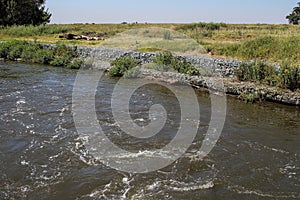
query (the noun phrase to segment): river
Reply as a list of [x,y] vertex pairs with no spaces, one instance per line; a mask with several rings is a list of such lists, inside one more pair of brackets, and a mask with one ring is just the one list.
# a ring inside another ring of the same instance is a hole
[[[75,127],[72,112],[72,92],[77,71],[51,67],[1,62],[0,67],[0,186],[0,199],[300,199],[300,108],[270,103],[252,104],[247,104],[231,97],[227,97],[227,114],[225,124],[220,139],[211,153],[203,159],[199,158],[197,153],[202,143],[203,135],[208,129],[211,114],[210,109],[211,104],[208,93],[196,89],[201,116],[198,133],[192,145],[182,157],[167,167],[154,172],[139,174],[129,173],[118,171],[102,164],[89,155],[82,143]],[[116,83],[116,79],[105,77],[99,83],[97,96],[101,97],[96,103],[98,120],[112,140],[125,148],[159,148],[165,145],[174,134],[178,128],[171,123],[163,129],[164,133],[150,141],[141,143],[118,133],[118,129],[113,124],[112,116],[108,108],[110,104],[110,92]],[[162,101],[166,110],[170,110],[169,116],[174,122],[178,121],[180,113],[176,107],[176,98],[167,90],[160,86],[154,86],[144,87],[139,91],[144,95],[135,95],[134,100],[133,113],[132,117],[136,119],[143,119],[147,112],[146,108],[150,101]],[[138,122],[147,122],[147,118]]]

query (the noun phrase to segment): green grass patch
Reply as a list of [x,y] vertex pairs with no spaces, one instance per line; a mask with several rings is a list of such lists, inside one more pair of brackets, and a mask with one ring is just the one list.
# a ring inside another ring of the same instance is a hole
[[37,36],[44,35],[59,34],[68,32],[70,30],[66,27],[61,25],[41,25],[37,26],[29,25],[22,25],[24,26],[19,26],[1,27],[0,30],[0,35],[8,35],[12,37],[22,37]]
[[277,86],[284,89],[289,89],[293,91],[300,89],[300,67],[291,67],[287,64],[282,64],[279,70],[277,70],[273,67],[261,62],[257,62],[253,63],[246,63],[242,64],[242,66],[236,70],[235,69],[235,74],[239,81],[249,81],[261,83],[272,86]]
[[296,45],[300,43],[300,37],[293,36],[282,38],[271,36],[265,36],[257,38],[248,40],[242,43],[217,45],[212,45],[208,48],[215,54],[223,55],[237,58],[245,60],[249,60],[270,61],[275,63],[279,63],[286,60],[293,64],[297,64],[300,63],[300,45]]
[[111,63],[112,67],[109,71],[108,74],[113,77],[121,77],[127,73],[128,73],[129,70],[131,70],[139,65],[140,63],[138,60],[134,59],[129,56],[124,56],[116,59]]
[[199,70],[196,68],[183,57],[177,57],[172,55],[172,53],[168,52],[162,52],[164,53],[159,53],[153,60],[153,62],[164,67],[169,67],[178,72],[183,74],[194,75],[199,75]]
[[140,48],[135,51],[145,53],[150,52],[160,52],[164,51],[164,50],[157,48]]
[[44,64],[49,64],[55,66],[60,66],[74,69],[78,69],[83,63],[83,61],[78,59],[77,53],[72,48],[67,46],[63,44],[58,44],[54,47],[44,48],[42,44],[23,41],[14,40],[16,41],[5,42],[0,44],[0,57],[4,59],[14,61],[20,59],[25,62],[31,63]]

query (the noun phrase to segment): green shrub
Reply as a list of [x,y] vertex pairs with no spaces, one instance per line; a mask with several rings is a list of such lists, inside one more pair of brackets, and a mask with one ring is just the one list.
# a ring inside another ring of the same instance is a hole
[[235,70],[235,74],[239,81],[255,81],[264,82],[268,76],[269,77],[270,77],[277,74],[276,73],[275,69],[273,66],[269,66],[266,64],[262,62],[257,62],[259,63],[254,62],[256,63],[243,63],[239,68]]
[[22,52],[23,50],[23,46],[19,46],[21,45],[13,47],[12,47],[9,52],[8,57],[9,60],[15,60],[21,57]]
[[59,42],[54,50],[54,57],[50,63],[51,65],[55,66],[59,66],[68,67],[68,66],[72,61],[72,60],[78,56],[76,52],[72,48],[60,43]]
[[142,78],[143,76],[139,68],[133,68],[129,70],[124,73],[124,77],[127,78]]
[[236,76],[238,80],[243,81],[252,81],[253,79],[253,66],[252,64],[244,63],[239,67],[239,68],[235,70],[235,76]]
[[183,57],[177,57],[173,56],[170,52],[165,52],[158,54],[153,60],[153,62],[159,65],[166,66],[170,67],[171,68],[180,73],[191,75],[199,75],[199,70],[197,69]]
[[153,60],[153,62],[157,64],[169,66],[174,62],[175,58],[170,52],[162,52],[164,53],[160,53],[157,55],[156,56]]
[[21,57],[22,61],[27,62],[34,62],[33,59],[34,61],[34,57],[36,53],[41,47],[38,46],[40,45],[34,44],[30,45],[27,45],[25,46],[21,55]]
[[35,63],[42,64],[50,64],[51,60],[52,61],[54,54],[53,56],[53,51],[48,49],[40,49],[38,50],[34,53],[32,61]]
[[163,39],[166,40],[171,40],[171,35],[170,31],[167,30],[163,32]]
[[69,56],[55,56],[54,58],[50,63],[50,65],[57,66],[61,66],[65,67],[68,66],[68,65],[71,61]]
[[164,72],[168,72],[168,71],[172,70],[170,67],[165,65],[153,63],[149,63],[143,66],[145,67],[143,68],[148,69],[152,69],[158,71]]
[[83,66],[84,62],[84,60],[79,58],[78,58],[76,59],[75,59],[68,64],[67,67],[67,68],[74,69],[79,69]]
[[259,62],[255,64],[253,68],[253,76],[254,80],[260,81],[260,82],[264,80],[266,80],[264,79],[268,76],[267,71],[267,66],[266,64],[262,62]]
[[201,32],[202,37],[206,37],[211,38],[213,34],[213,31],[209,30],[205,30]]
[[290,90],[294,91],[300,88],[300,67],[289,67],[286,65],[282,65],[280,69],[280,81],[279,85],[284,88],[290,89]]
[[6,43],[1,43],[0,46],[0,58],[7,58],[9,53],[9,45]]
[[66,45],[61,43],[57,43],[56,47],[54,52],[56,56],[61,56],[73,58],[71,57],[77,57],[76,51],[75,51],[70,47],[66,46]]
[[9,41],[11,42],[0,43],[0,54],[1,58],[12,60],[17,60],[15,59],[21,58],[25,62],[29,62],[41,64],[50,64],[54,66],[61,66],[70,68],[74,69],[78,69],[83,63],[83,61],[79,59],[76,59],[78,56],[75,50],[63,44],[57,44],[57,47],[44,49],[42,45],[35,43],[31,43],[23,41]]
[[235,72],[236,77],[241,81],[255,81],[269,85],[273,86],[277,86],[285,89],[289,89],[293,91],[294,91],[300,88],[300,67],[291,67],[287,64],[282,64],[279,71],[274,68],[273,66],[269,66],[264,63],[259,62],[261,63],[243,63],[240,68],[236,69]]
[[279,71],[275,69],[275,67],[267,65],[266,67],[265,65],[264,72],[265,77],[264,79],[264,83],[271,86],[276,86],[279,82],[279,76],[278,78]]
[[28,43],[24,41],[19,41],[15,40],[13,41],[2,43],[0,45],[0,54],[1,58],[10,59],[10,60],[14,60],[21,57],[22,52],[25,46],[29,44]]
[[112,67],[108,72],[110,76],[116,77],[120,77],[124,75],[128,70],[133,69],[133,68],[138,66],[140,63],[139,61],[134,59],[129,56],[124,56],[116,59],[111,63]]

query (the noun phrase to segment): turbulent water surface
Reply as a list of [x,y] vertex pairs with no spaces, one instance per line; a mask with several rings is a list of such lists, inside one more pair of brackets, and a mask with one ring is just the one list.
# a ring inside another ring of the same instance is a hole
[[[0,63],[0,184],[0,199],[300,199],[300,112],[299,108],[285,106],[274,104],[250,105],[228,97],[228,110],[224,129],[216,147],[206,158],[200,159],[199,155],[203,137],[208,128],[210,117],[210,99],[208,94],[196,90],[201,112],[201,117],[198,135],[189,149],[184,156],[169,166],[156,172],[141,174],[132,174],[118,171],[105,166],[91,155],[82,144],[80,136],[76,131],[72,114],[72,91],[77,71],[41,66],[36,66],[20,64]],[[110,108],[111,92],[117,80],[105,77],[99,82],[97,94],[96,107],[98,121],[109,138],[116,144],[126,149],[131,149],[133,156],[138,153],[149,153],[153,149],[161,148],[173,138],[177,131],[181,113],[178,107],[178,101],[170,91],[159,85],[151,85],[140,88],[132,98],[131,117],[140,125],[148,123],[149,105],[160,102],[168,112],[168,121],[162,133],[148,141],[137,140],[122,133],[114,122]]]

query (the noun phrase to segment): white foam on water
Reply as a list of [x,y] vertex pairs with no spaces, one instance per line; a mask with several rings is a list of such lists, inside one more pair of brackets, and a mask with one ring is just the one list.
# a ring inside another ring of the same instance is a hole
[[167,188],[177,192],[185,192],[198,190],[209,189],[214,187],[214,183],[211,181],[209,182],[204,184],[196,185],[183,185],[179,187],[175,186],[170,186]]
[[[89,194],[81,196],[81,198],[85,198],[87,197],[95,199],[109,199],[109,200],[113,199],[122,200],[129,199],[128,194],[131,189],[132,189],[131,182],[134,181],[134,178],[131,178],[127,176],[124,176],[121,181],[117,181],[117,180],[114,182],[112,181],[107,184],[103,187],[103,186],[98,188],[94,190]],[[111,194],[111,191],[115,191],[116,183],[119,188],[118,191],[114,192],[114,194]],[[121,185],[119,184],[122,183]]]
[[165,188],[165,189],[177,192],[185,192],[201,190],[210,189],[214,187],[214,185],[213,180],[207,182],[199,181],[200,180],[193,181],[188,183],[175,180],[163,180],[161,181],[157,181],[146,187],[146,188],[148,191],[152,191],[158,188]]
[[27,161],[23,160],[19,163],[23,166],[25,166],[30,164],[30,161]]
[[[152,159],[158,158],[159,159],[172,159],[177,152],[180,152],[180,148],[176,148],[178,149],[173,149],[168,151],[158,150],[154,151],[150,150],[145,150],[137,152],[127,152],[121,153],[109,152],[105,155],[105,159],[111,159],[120,162],[130,162],[130,159],[139,159],[139,158],[143,159],[147,158]],[[95,157],[95,159],[100,160],[104,158],[99,157]]]
[[280,171],[279,169],[280,173],[286,175],[289,179],[293,179],[293,178],[297,179],[297,172],[299,172],[300,168],[300,167],[297,166],[291,163],[289,163],[287,164],[281,168],[280,167]]
[[275,152],[288,155],[289,154],[291,153],[289,152],[288,151],[277,148],[267,146],[259,144],[260,143],[254,142],[245,141],[245,143],[249,145],[252,148],[256,150],[262,151],[260,150],[264,149]]
[[286,194],[282,192],[275,192],[275,191],[271,193],[266,193],[259,190],[253,190],[245,188],[241,186],[228,186],[228,189],[231,191],[235,192],[239,194],[252,195],[261,197],[265,197],[275,199],[281,198],[288,199],[299,199],[299,194],[293,193]]
[[26,103],[25,99],[21,99],[17,101],[16,104],[17,105],[21,105]]
[[126,199],[127,197],[128,192],[130,191],[131,187],[130,183],[135,180],[133,179],[135,178],[129,179],[128,177],[124,177],[122,180],[122,181],[125,186],[125,191],[122,195],[121,197],[122,199]]

